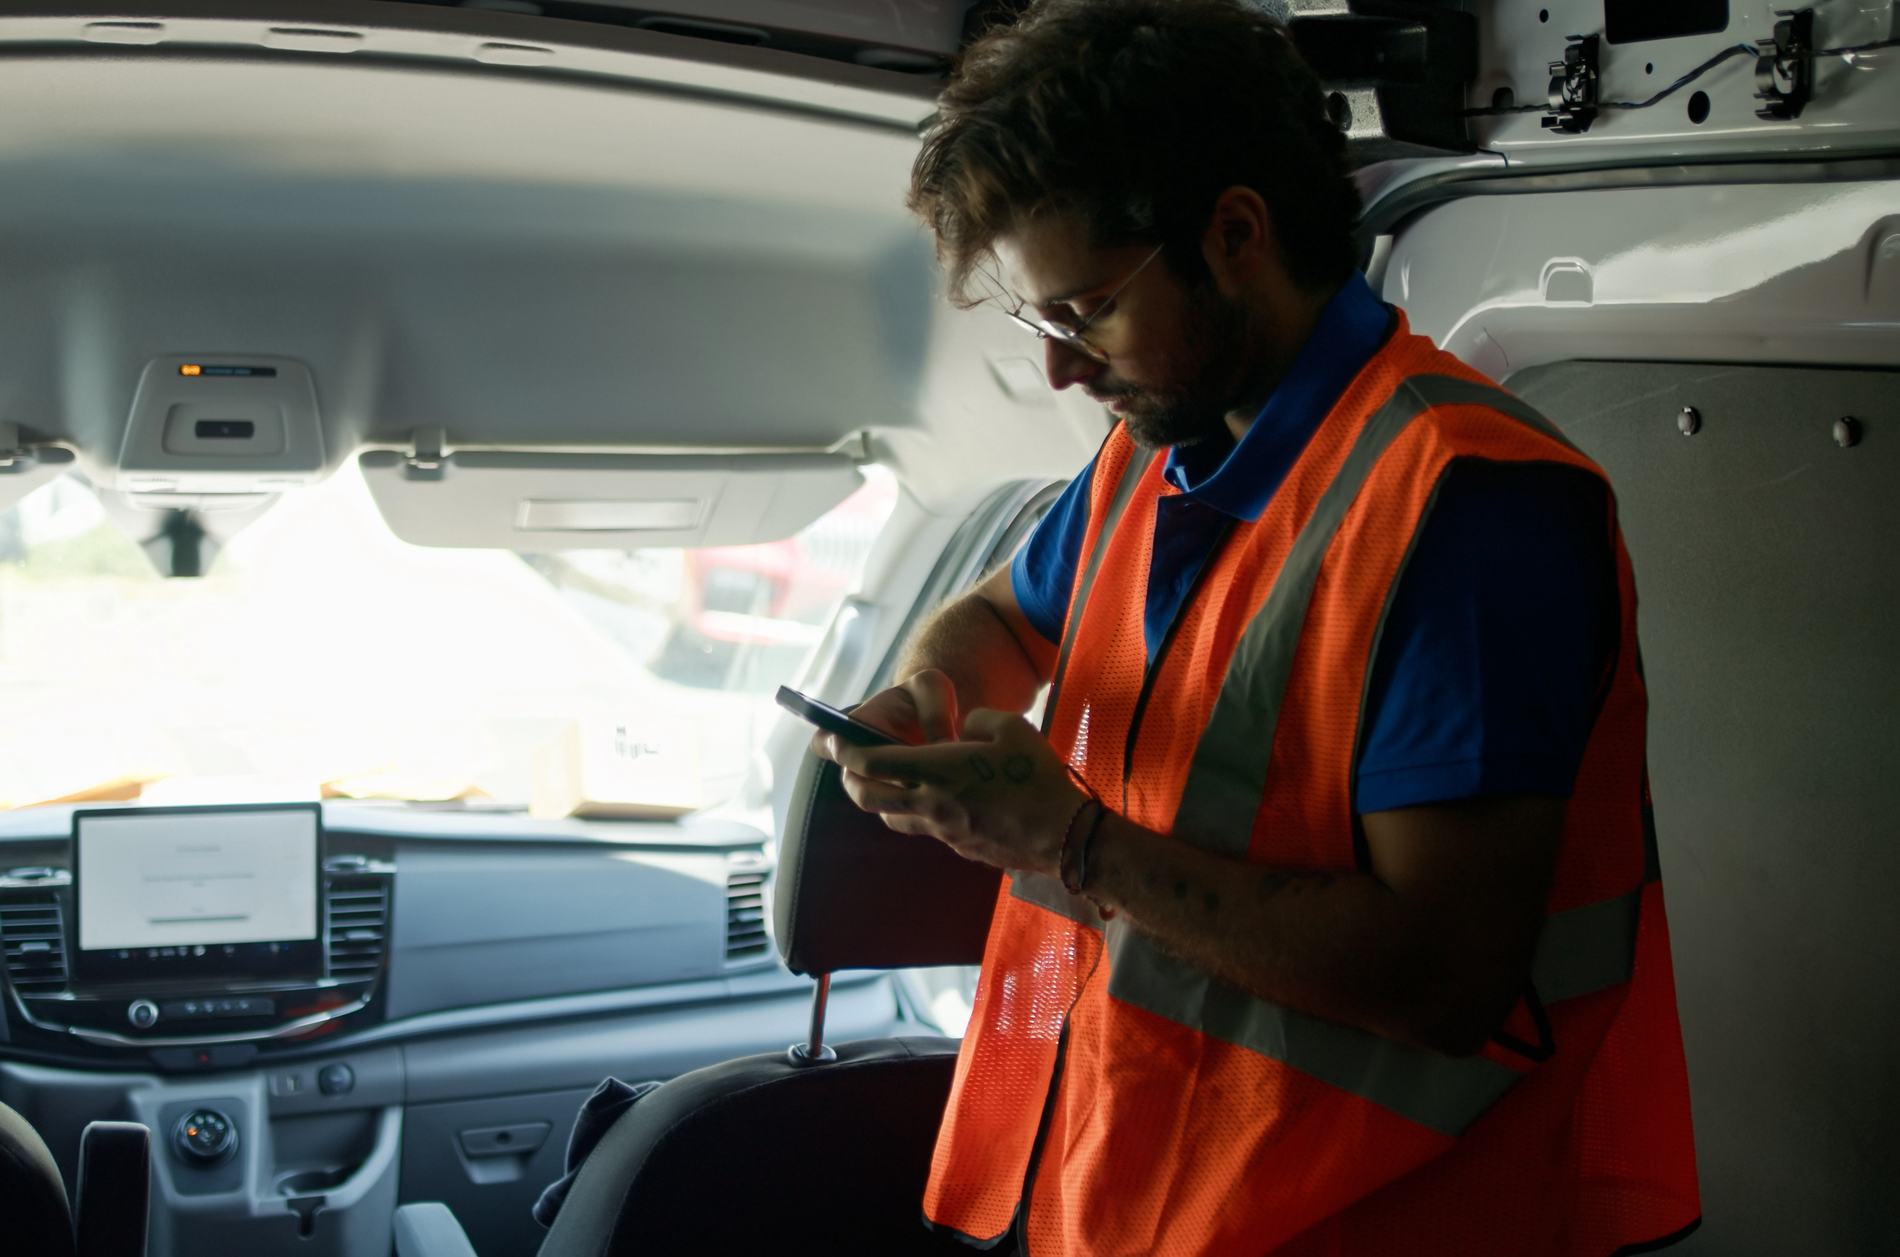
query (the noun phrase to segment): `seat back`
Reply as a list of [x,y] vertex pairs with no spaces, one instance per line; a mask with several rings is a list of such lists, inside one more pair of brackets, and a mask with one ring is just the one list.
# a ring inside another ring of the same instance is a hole
[[956,1240],[928,1231],[921,1222],[921,1196],[956,1059],[955,1041],[939,1039],[878,1039],[840,1045],[830,1064],[799,1067],[781,1053],[741,1058],[679,1076],[636,1103],[604,1136],[587,1159],[543,1247],[542,1257],[657,1257],[723,1253],[953,1254],[965,1251]]
[[37,1257],[142,1257],[146,1250],[150,1173],[150,1132],[144,1125],[127,1122],[92,1122],[82,1131],[78,1183],[70,1200],[55,1158],[38,1133],[18,1112],[0,1103],[0,1226],[5,1228],[0,1251],[30,1253]]
[[73,1225],[66,1190],[55,1160],[42,1139],[29,1123],[11,1108],[0,1103],[0,1201],[5,1201],[4,1225],[8,1250],[57,1257],[71,1257],[74,1251]]
[[[802,1062],[789,1052],[747,1057],[681,1075],[638,1101],[606,1132],[584,1164],[540,1253],[546,1257],[782,1251],[889,1255],[961,1253],[964,1246],[923,1226],[922,1194],[956,1059],[956,1041],[921,1037],[838,1044],[834,1059]],[[836,767],[807,755],[798,776],[782,838],[773,909],[778,946],[789,968],[825,978],[838,969],[977,963],[999,883],[997,871],[969,863],[934,841],[895,834],[848,802]]]

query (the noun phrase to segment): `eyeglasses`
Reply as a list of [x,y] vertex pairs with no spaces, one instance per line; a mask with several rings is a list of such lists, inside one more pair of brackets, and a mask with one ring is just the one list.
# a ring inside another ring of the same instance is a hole
[[1101,365],[1108,364],[1108,354],[1085,340],[1084,332],[1100,317],[1112,307],[1117,297],[1161,254],[1166,245],[1158,245],[1110,294],[1090,315],[1074,327],[1042,318],[1030,310],[1027,301],[1014,295],[995,275],[984,272],[984,277],[996,288],[992,296],[1014,323],[1044,340],[1053,340]]

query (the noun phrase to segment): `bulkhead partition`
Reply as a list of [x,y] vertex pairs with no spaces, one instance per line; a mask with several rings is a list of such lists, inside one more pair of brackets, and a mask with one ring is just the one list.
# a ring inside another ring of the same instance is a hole
[[1900,1108],[1900,1084],[1890,1063],[1900,1017],[1892,991],[1900,950],[1891,902],[1900,878],[1900,770],[1894,721],[1900,709],[1900,562],[1900,371],[1587,361],[1528,368],[1507,381],[1609,472],[1636,572],[1642,652],[1650,694],[1649,759],[1697,1132],[1706,1223],[1683,1252],[1740,1255],[1882,1252],[1900,1230],[1892,1117]]

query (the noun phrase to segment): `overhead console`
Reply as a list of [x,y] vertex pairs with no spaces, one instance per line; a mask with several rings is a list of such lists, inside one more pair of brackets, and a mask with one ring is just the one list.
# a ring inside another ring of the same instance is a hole
[[325,472],[325,445],[314,384],[308,367],[292,358],[249,355],[167,355],[149,361],[141,374],[117,464],[114,487],[131,494],[189,495],[269,494],[319,481]]
[[4,938],[14,1014],[33,1027],[104,1047],[177,1048],[187,1053],[298,1036],[372,1009],[383,970],[395,865],[368,853],[326,854],[320,806],[312,804],[79,810],[73,813],[69,868],[19,868],[0,881],[0,937]]

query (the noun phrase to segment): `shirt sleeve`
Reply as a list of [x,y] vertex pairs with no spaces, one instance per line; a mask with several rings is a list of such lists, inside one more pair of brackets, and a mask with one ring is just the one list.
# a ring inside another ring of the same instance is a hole
[[1595,475],[1565,466],[1460,461],[1448,471],[1391,604],[1369,682],[1356,784],[1356,810],[1363,813],[1498,794],[1531,793],[1568,798],[1596,713],[1603,674],[1618,639],[1615,571],[1606,523],[1606,489]]
[[1071,481],[1015,554],[1011,563],[1011,584],[1018,603],[1032,627],[1050,642],[1060,642],[1089,516],[1090,490],[1096,461],[1092,461]]

